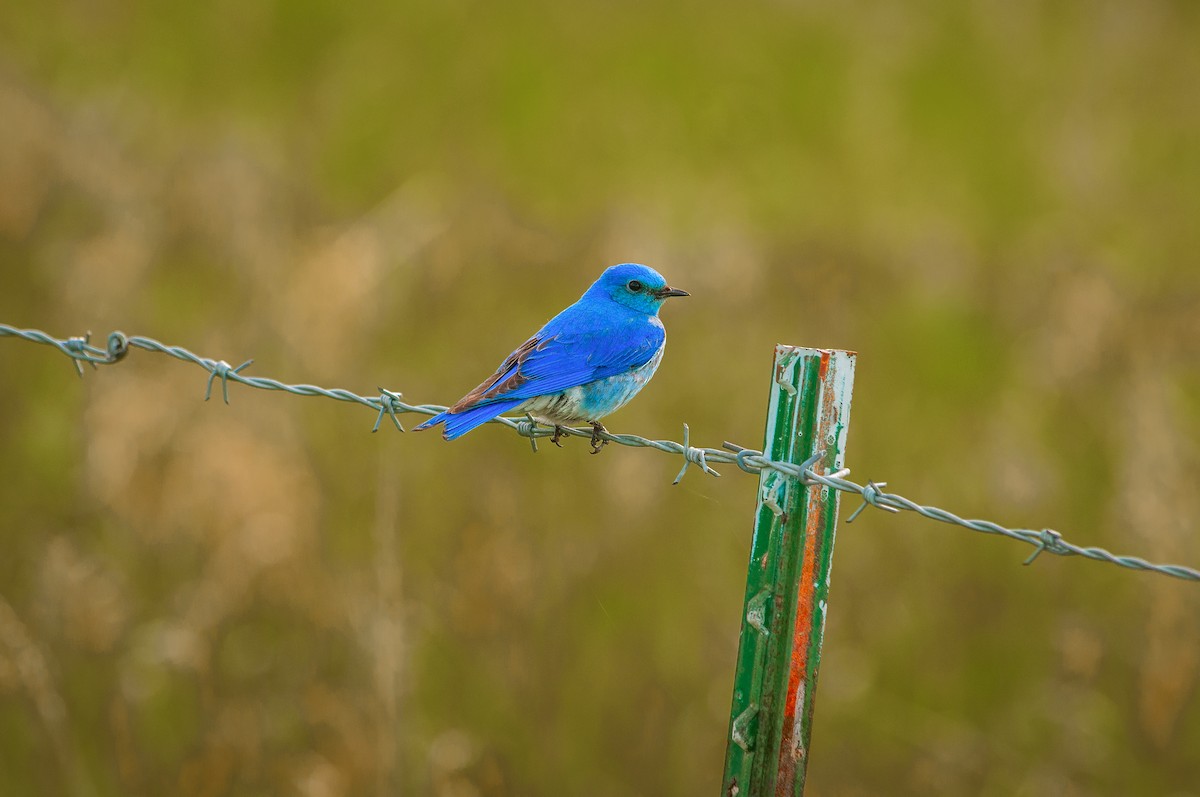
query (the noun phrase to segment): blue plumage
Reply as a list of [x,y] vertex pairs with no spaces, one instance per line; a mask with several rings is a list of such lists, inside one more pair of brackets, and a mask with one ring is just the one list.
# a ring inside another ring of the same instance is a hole
[[506,358],[494,374],[450,408],[415,428],[420,431],[444,423],[443,437],[450,441],[507,411],[529,412],[536,420],[556,426],[585,421],[594,425],[593,451],[600,449],[600,419],[624,405],[651,379],[661,360],[666,336],[657,312],[668,297],[689,295],[668,286],[662,276],[647,266],[629,263],[608,268],[577,302],[561,312]]

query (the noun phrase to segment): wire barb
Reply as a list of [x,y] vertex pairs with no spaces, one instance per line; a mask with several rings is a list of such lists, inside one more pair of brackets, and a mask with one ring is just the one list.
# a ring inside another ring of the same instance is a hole
[[533,418],[531,414],[526,413],[525,419],[516,421],[515,426],[516,431],[519,436],[527,437],[530,441],[532,452],[537,454],[538,450],[536,437],[541,436],[538,422]]
[[83,379],[84,373],[81,361],[86,361],[92,366],[93,370],[97,370],[96,363],[87,357],[87,351],[90,347],[90,343],[91,331],[89,330],[81,337],[77,336],[68,338],[64,343],[66,348],[72,355],[72,361],[79,377]]
[[[859,496],[864,503],[846,520],[851,523],[868,505],[890,512],[910,511],[930,519],[985,534],[996,535],[1033,545],[1035,549],[1025,564],[1031,563],[1045,551],[1060,556],[1075,556],[1200,583],[1200,570],[1179,565],[1152,563],[1138,557],[1117,555],[1098,547],[1081,547],[1067,541],[1054,530],[1011,529],[990,521],[965,519],[937,507],[921,505],[903,496],[881,491],[887,483],[869,481],[863,486],[847,479],[847,468],[823,475],[811,469],[825,453],[817,454],[799,465],[771,460],[762,452],[725,441],[721,449],[690,446],[690,431],[685,423],[683,443],[649,439],[631,434],[602,434],[603,439],[626,446],[656,449],[674,455],[683,455],[685,463],[674,483],[680,480],[690,464],[695,464],[711,476],[718,476],[711,463],[730,463],[747,473],[776,474],[796,479],[808,487],[818,486]],[[373,431],[378,428],[386,412],[401,431],[398,413],[435,415],[447,408],[437,405],[413,405],[403,402],[402,394],[380,389],[379,396],[363,396],[343,389],[284,383],[274,379],[242,376],[240,372],[254,361],[250,359],[233,369],[224,361],[209,361],[180,346],[169,346],[151,338],[110,333],[105,350],[91,345],[88,336],[59,339],[37,329],[22,329],[0,323],[0,337],[12,337],[51,346],[72,359],[80,372],[82,361],[96,365],[114,364],[124,359],[132,347],[157,352],[197,365],[209,372],[204,400],[209,400],[214,379],[221,378],[223,398],[227,404],[229,379],[256,389],[283,391],[300,396],[317,396],[364,405],[379,413]],[[490,421],[513,428],[519,436],[528,437],[535,452],[537,437],[549,436],[552,432],[528,417],[521,419],[500,416]],[[787,490],[787,480],[764,479],[763,505],[781,516],[783,494],[776,496],[777,489]],[[593,429],[563,427],[563,434],[591,438]]]
[[396,413],[398,402],[402,401],[403,393],[392,392],[379,386],[380,396],[379,400],[380,404],[379,413],[372,429],[372,433],[377,432],[385,415],[389,416],[396,428],[403,433],[405,430],[398,419]]
[[1025,566],[1031,565],[1041,553],[1048,550],[1054,553],[1062,554],[1070,552],[1061,545],[1062,535],[1055,531],[1050,529],[1043,529],[1038,536],[1039,540],[1036,548],[1033,552],[1023,563]]
[[231,368],[229,364],[223,360],[213,363],[210,375],[207,383],[205,395],[205,401],[209,401],[211,394],[212,386],[214,379],[219,377],[221,381],[224,404],[229,405],[228,384],[229,375],[240,375],[240,371],[250,365],[253,361],[252,359],[244,362],[235,368]]
[[879,508],[891,513],[899,513],[898,509],[892,506],[880,503],[880,498],[885,498],[887,494],[882,492],[880,488],[885,487],[888,482],[875,482],[869,479],[862,491],[863,503],[847,518],[846,522],[851,523],[869,506]]
[[715,477],[720,477],[719,473],[709,466],[707,462],[707,451],[701,448],[691,447],[690,442],[690,430],[686,422],[683,426],[684,430],[681,452],[685,460],[681,469],[672,483],[674,485],[679,484],[691,464],[698,464],[704,472]]

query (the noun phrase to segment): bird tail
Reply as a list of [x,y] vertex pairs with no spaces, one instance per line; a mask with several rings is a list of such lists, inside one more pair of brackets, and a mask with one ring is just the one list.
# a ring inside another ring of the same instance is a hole
[[523,399],[511,399],[478,405],[459,412],[445,411],[433,417],[414,428],[414,432],[433,427],[440,423],[444,424],[443,435],[444,440],[453,440],[522,403]]

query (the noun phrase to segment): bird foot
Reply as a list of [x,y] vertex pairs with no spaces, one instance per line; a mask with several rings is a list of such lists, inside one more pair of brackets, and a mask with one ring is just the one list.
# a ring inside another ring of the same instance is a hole
[[598,421],[592,422],[593,434],[591,438],[592,454],[597,454],[605,446],[610,442],[600,437],[601,433],[607,433],[607,429]]
[[564,435],[564,429],[560,425],[554,424],[554,432],[549,441],[561,449],[563,447],[560,440]]

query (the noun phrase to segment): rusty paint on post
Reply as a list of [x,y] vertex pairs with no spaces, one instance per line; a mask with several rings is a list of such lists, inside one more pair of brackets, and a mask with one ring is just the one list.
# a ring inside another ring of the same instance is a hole
[[[803,794],[838,507],[838,492],[821,486],[806,487],[800,480],[771,471],[762,471],[749,563],[742,628],[736,669],[722,797],[757,797]],[[852,352],[777,346],[763,451],[773,460],[799,464],[824,451],[813,468],[825,474],[843,467],[856,355]]]

